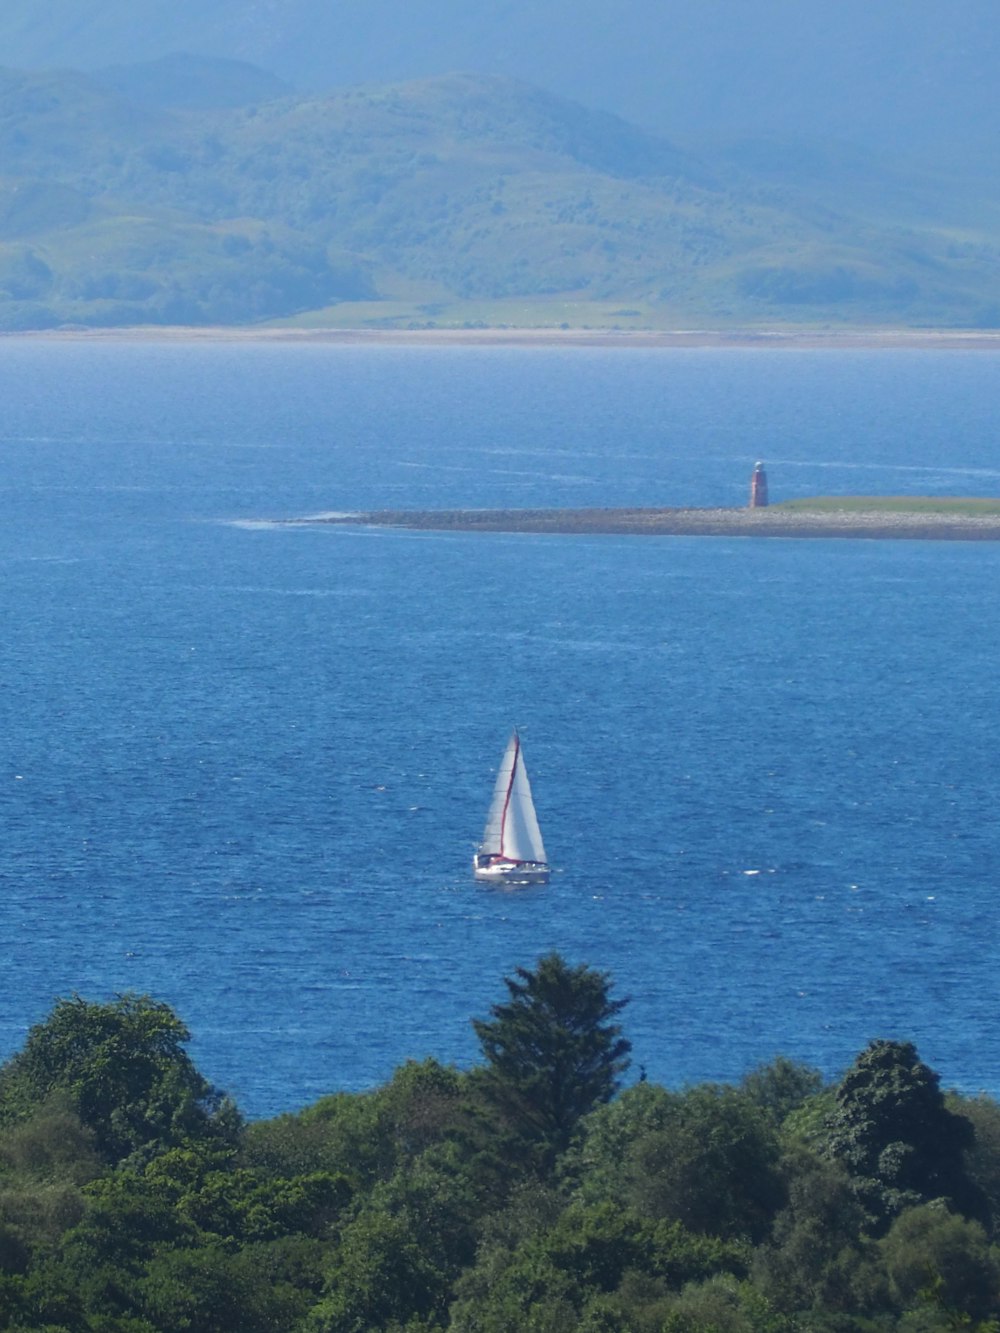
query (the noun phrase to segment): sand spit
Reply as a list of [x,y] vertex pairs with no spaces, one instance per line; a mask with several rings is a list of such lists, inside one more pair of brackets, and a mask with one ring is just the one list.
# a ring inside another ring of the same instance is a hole
[[1000,541],[1000,515],[864,511],[791,511],[774,508],[752,510],[743,508],[693,509],[672,508],[511,510],[381,511],[316,515],[293,523],[388,527],[444,532],[483,532],[548,534],[816,538],[841,538]]

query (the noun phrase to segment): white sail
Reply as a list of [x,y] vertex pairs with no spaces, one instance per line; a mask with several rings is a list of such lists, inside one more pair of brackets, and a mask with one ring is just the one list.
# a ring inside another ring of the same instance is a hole
[[513,732],[499,769],[481,846],[481,852],[515,861],[545,863],[546,856],[518,735]]

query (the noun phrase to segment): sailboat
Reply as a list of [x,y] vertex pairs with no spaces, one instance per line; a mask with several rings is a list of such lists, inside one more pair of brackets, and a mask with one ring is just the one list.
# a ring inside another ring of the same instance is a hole
[[498,773],[481,844],[473,859],[474,877],[479,880],[500,884],[546,883],[549,877],[549,869],[535,810],[519,737],[515,729],[509,740]]

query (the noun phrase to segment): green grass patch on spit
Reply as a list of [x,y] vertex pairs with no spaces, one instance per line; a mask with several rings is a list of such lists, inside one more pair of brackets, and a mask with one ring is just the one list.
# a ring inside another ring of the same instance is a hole
[[1000,498],[916,496],[821,496],[780,502],[770,505],[772,509],[799,512],[826,512],[963,515],[1000,516]]

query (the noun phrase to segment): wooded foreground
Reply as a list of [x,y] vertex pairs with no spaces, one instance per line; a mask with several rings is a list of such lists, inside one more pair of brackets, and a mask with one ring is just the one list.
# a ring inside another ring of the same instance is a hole
[[167,1005],[135,994],[104,1003],[62,999],[0,1071],[0,1329],[26,1333],[431,1333],[431,1329],[471,1333],[783,1333],[1000,1329],[1000,1107],[992,1098],[946,1095],[911,1043],[874,1039],[839,1081],[827,1085],[816,1071],[780,1058],[733,1085],[704,1084],[673,1091],[640,1078],[624,1087],[631,1051],[609,975],[552,954],[508,977],[488,1019],[473,1020],[482,1062],[464,1072],[429,1059],[404,1064],[383,1087],[361,1094],[334,1093],[302,1111],[250,1124],[196,1069],[185,1049],[190,1034]]

